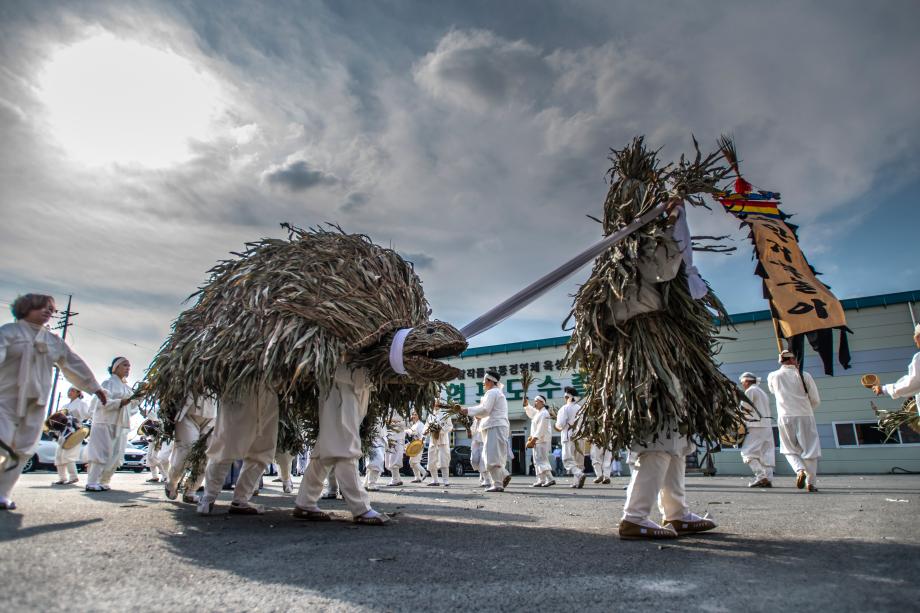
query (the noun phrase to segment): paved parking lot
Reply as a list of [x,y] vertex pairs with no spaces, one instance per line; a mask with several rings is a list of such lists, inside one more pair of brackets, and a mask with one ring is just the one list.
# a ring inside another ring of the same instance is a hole
[[785,477],[773,490],[748,490],[740,477],[688,477],[689,497],[696,512],[710,512],[720,525],[717,532],[664,543],[619,541],[614,528],[623,504],[625,477],[611,486],[559,487],[547,490],[526,488],[531,479],[518,478],[505,494],[485,495],[471,478],[457,479],[450,489],[412,486],[371,494],[377,508],[394,514],[395,522],[383,528],[354,526],[348,521],[342,500],[328,505],[341,521],[305,525],[290,518],[293,499],[271,481],[259,499],[270,510],[262,517],[197,516],[191,506],[165,501],[159,486],[143,483],[148,474],[118,473],[111,492],[90,497],[80,489],[51,488],[51,473],[26,474],[15,492],[19,511],[0,514],[0,576],[4,577],[4,610],[15,611],[283,611],[304,609],[385,611],[458,609],[611,611],[616,610],[758,611],[772,609],[854,611],[913,611],[920,600],[920,476],[824,476],[819,494],[802,493]]

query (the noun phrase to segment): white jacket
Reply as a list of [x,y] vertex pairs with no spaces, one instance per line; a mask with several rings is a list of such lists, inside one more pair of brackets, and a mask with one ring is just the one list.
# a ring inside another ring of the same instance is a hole
[[768,387],[771,393],[776,397],[777,417],[781,418],[785,416],[813,416],[813,411],[820,405],[820,399],[816,385],[811,375],[807,372],[799,373],[797,366],[783,365],[778,370],[771,372],[768,376]]
[[543,443],[551,443],[552,433],[551,419],[548,411],[545,407],[539,410],[529,404],[524,407],[526,413],[531,420],[530,436],[537,438],[538,442]]
[[572,436],[578,425],[581,417],[581,406],[574,402],[569,402],[560,409],[557,415],[556,423],[556,427],[561,433],[561,442],[565,443],[572,440]]
[[89,419],[91,416],[91,412],[87,403],[80,398],[77,398],[67,403],[67,404],[60,408],[60,410],[65,410],[79,422]]
[[51,391],[53,366],[58,366],[68,381],[77,388],[89,393],[95,393],[100,387],[89,366],[58,336],[50,332],[48,328],[20,321],[0,326],[0,405],[19,416],[24,416],[29,405],[47,405]]
[[504,426],[510,428],[510,422],[508,418],[508,409],[507,400],[500,388],[496,386],[488,390],[482,398],[479,405],[468,408],[468,414],[473,417],[480,417],[479,429],[480,431],[492,428]]
[[894,399],[901,398],[914,395],[918,406],[918,410],[920,410],[920,351],[913,356],[908,368],[908,374],[902,377],[896,382],[892,384],[887,384],[883,386],[884,392]]
[[453,424],[450,416],[443,412],[439,411],[429,415],[426,424],[437,423],[441,426],[440,432],[438,436],[429,435],[432,444],[439,445],[450,445],[450,434],[453,430]]
[[758,385],[754,384],[747,388],[744,392],[747,397],[754,406],[761,417],[754,414],[746,422],[747,427],[772,427],[770,400],[768,396]]
[[124,406],[120,406],[121,400],[131,397],[134,393],[132,388],[114,374],[103,382],[102,387],[107,393],[107,403],[103,406],[97,397],[93,399],[93,424],[110,424],[122,428],[130,428],[130,417],[139,412],[140,400],[134,400]]

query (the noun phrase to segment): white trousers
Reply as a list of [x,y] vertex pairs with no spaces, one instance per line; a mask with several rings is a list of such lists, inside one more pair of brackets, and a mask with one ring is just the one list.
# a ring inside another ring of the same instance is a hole
[[70,449],[64,449],[59,440],[55,455],[55,465],[57,469],[60,480],[74,479],[78,479],[78,474],[76,462],[79,458],[82,445],[76,445]]
[[607,478],[611,477],[611,466],[613,459],[613,452],[592,444],[590,455],[591,461],[596,476]]
[[128,429],[120,427],[114,424],[94,424],[91,430],[90,438],[86,452],[86,458],[89,464],[87,479],[87,484],[100,485],[98,484],[108,485],[115,471],[123,462],[125,448],[127,444]]
[[272,390],[264,389],[257,392],[252,392],[236,397],[222,397],[214,431],[207,450],[208,462],[205,472],[205,489],[204,498],[211,502],[216,500],[233,462],[242,458],[243,462],[234,491],[233,501],[240,504],[247,502],[256,490],[260,478],[275,455],[277,440],[279,414],[277,396]]
[[294,456],[288,453],[276,451],[274,461],[278,466],[279,476],[283,483],[290,482],[292,481],[292,469]]
[[432,441],[428,447],[428,463],[427,468],[436,482],[438,479],[438,470],[440,469],[443,481],[447,482],[449,478],[450,448],[449,444],[437,444]]
[[573,476],[578,477],[583,473],[584,467],[584,455],[575,441],[567,441],[562,443],[562,459],[564,468]]
[[537,442],[532,451],[532,459],[536,475],[542,481],[547,482],[551,480],[552,472],[552,468],[550,462],[550,442]]
[[486,473],[487,469],[483,461],[483,444],[480,432],[480,437],[472,441],[471,446],[471,464],[474,469],[481,473]]
[[772,481],[775,464],[775,448],[772,427],[751,427],[748,431],[740,450],[742,460],[750,467],[756,479],[766,479]]
[[685,473],[686,461],[685,457],[662,451],[645,451],[638,454],[634,465],[627,493],[623,519],[636,523],[649,519],[653,505],[659,499],[659,507],[664,520],[673,520],[681,518],[690,513],[685,497]]
[[[176,424],[174,441],[169,461],[169,466],[167,480],[171,487],[176,486],[186,472],[185,461],[192,447],[198,440],[201,435],[212,428],[215,420],[199,416],[186,416]],[[201,484],[204,478],[203,470],[195,483],[188,484],[187,494],[194,493]]]
[[404,437],[398,436],[393,446],[386,449],[385,456],[385,468],[391,472],[391,482],[400,482],[400,469],[402,468],[404,455]]
[[358,471],[357,460],[344,458],[332,458],[324,459],[312,455],[305,470],[296,499],[296,506],[305,509],[313,509],[317,507],[317,503],[322,492],[324,480],[330,475],[330,471],[334,468],[335,474],[334,479],[352,515],[357,517],[366,513],[371,510],[369,498],[366,490],[361,486]]
[[422,454],[420,453],[415,456],[411,457],[409,461],[409,465],[416,479],[420,479],[424,476],[424,472],[421,465],[422,463]]
[[778,419],[780,442],[780,449],[794,471],[805,470],[807,478],[807,483],[814,485],[816,480],[818,460],[821,456],[821,447],[814,416],[783,416]]
[[19,466],[11,470],[5,471],[0,468],[0,499],[8,500],[15,485],[19,478],[24,467],[39,441],[45,416],[45,407],[40,404],[33,404],[27,407],[25,415],[20,418],[17,413],[15,398],[7,402],[0,403],[0,439],[14,450],[18,456]]
[[505,469],[508,458],[508,442],[510,431],[508,426],[498,426],[482,430],[483,446],[483,461],[494,485],[500,486],[509,472]]

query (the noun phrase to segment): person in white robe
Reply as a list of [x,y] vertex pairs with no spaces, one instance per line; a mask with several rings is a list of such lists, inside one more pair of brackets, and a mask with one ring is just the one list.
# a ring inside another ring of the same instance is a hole
[[552,474],[552,468],[550,462],[550,450],[552,435],[552,420],[546,405],[546,400],[544,396],[538,394],[534,399],[534,406],[530,405],[528,399],[524,398],[523,405],[525,412],[531,421],[530,438],[535,441],[532,450],[532,459],[536,476],[536,480],[530,487],[549,487],[556,484]]
[[[718,527],[714,521],[691,512],[686,499],[685,486],[686,456],[696,451],[696,445],[686,436],[666,425],[648,440],[635,442],[629,449],[627,459],[631,472],[623,514],[617,531],[621,539],[672,539],[682,535],[704,532]],[[642,253],[637,263],[641,274],[639,291],[614,305],[616,322],[624,322],[640,314],[661,311],[666,307],[658,284],[674,279],[681,270],[681,263],[686,264],[685,273],[692,298],[699,300],[706,296],[708,288],[693,265],[690,233],[681,199],[675,196],[669,204],[672,236],[677,246],[677,250],[663,242],[656,245],[653,251]],[[657,500],[663,521],[662,526],[651,519],[651,511]]]
[[483,442],[482,433],[480,429],[480,419],[474,419],[470,429],[472,437],[471,440],[471,464],[473,468],[479,472],[480,478],[479,483],[480,487],[490,487],[493,485],[483,458]]
[[[177,417],[165,488],[165,494],[168,499],[173,500],[177,498],[182,479],[186,472],[185,462],[191,449],[201,436],[207,435],[214,427],[217,411],[217,403],[209,398],[202,397],[196,400],[192,398],[188,399]],[[188,483],[182,497],[182,501],[189,504],[197,504],[197,499],[195,493],[204,481],[206,471],[201,471],[195,483]]]
[[486,371],[483,381],[485,393],[478,405],[461,409],[462,414],[471,416],[480,420],[479,429],[482,436],[484,461],[492,483],[486,492],[503,492],[512,479],[506,468],[508,457],[508,442],[510,435],[510,422],[508,418],[508,409],[507,400],[502,390],[499,372]]
[[776,397],[777,421],[780,438],[780,448],[796,475],[796,487],[800,489],[807,488],[807,492],[817,492],[817,477],[818,461],[822,454],[814,415],[814,411],[820,404],[820,397],[814,380],[809,372],[800,372],[796,358],[792,352],[785,350],[779,354],[780,368],[768,374],[768,389]]
[[374,431],[369,448],[365,457],[365,469],[364,488],[368,491],[379,491],[378,480],[385,467],[385,450],[387,443],[387,439],[386,430],[382,423],[373,425]]
[[[427,426],[429,431],[428,460],[427,470],[431,474],[433,481],[427,485],[431,487],[440,486],[449,487],[450,455],[450,434],[453,430],[453,424],[449,415],[436,407],[436,411],[429,415],[427,419]],[[440,482],[438,473],[439,469],[441,476]],[[435,433],[436,428],[441,429]]]
[[581,444],[574,437],[578,427],[581,415],[581,407],[577,402],[577,392],[574,387],[568,386],[564,389],[566,404],[558,410],[555,428],[561,433],[562,455],[563,465],[566,471],[573,476],[572,488],[583,488],[586,477],[584,470],[584,454],[581,448]]
[[[145,462],[150,472],[150,477],[146,481],[150,483],[157,483],[161,482],[161,474],[164,482],[168,473],[168,466],[169,452],[172,448],[165,442],[161,440],[158,445],[154,437],[147,437],[148,444]],[[164,448],[166,452],[164,455]]]
[[[418,414],[414,410],[410,416],[410,424],[406,431],[412,440],[420,440],[424,441],[424,434],[425,424],[421,420]],[[410,458],[409,464],[414,476],[412,483],[422,483],[426,477],[425,470],[422,466],[422,453],[420,453]]]
[[742,461],[749,466],[754,474],[754,480],[747,486],[754,488],[771,488],[772,484],[775,465],[775,446],[771,418],[770,400],[767,394],[759,387],[760,379],[750,372],[744,372],[739,379],[746,396],[755,409],[746,421],[747,432],[740,450]]
[[197,510],[199,514],[206,515],[211,514],[230,468],[235,461],[242,459],[242,465],[233,492],[233,497],[229,509],[229,514],[254,515],[265,513],[263,506],[249,502],[260,486],[261,477],[275,456],[279,422],[279,407],[278,394],[267,386],[225,395],[220,398],[215,427],[208,444],[204,486],[204,492],[199,499]]
[[387,435],[387,447],[385,453],[385,466],[392,476],[386,486],[392,487],[403,485],[400,473],[403,464],[406,430],[406,424],[402,417],[394,412],[388,424]]
[[[914,354],[908,368],[908,372],[894,383],[883,385],[877,385],[873,387],[873,391],[878,395],[886,394],[893,399],[906,398],[912,396],[914,397],[918,411],[920,411],[920,351]],[[920,324],[915,325],[913,340],[918,349],[920,349]]]
[[39,442],[51,392],[53,367],[57,366],[72,385],[105,401],[106,394],[97,381],[88,365],[58,336],[53,334],[46,326],[56,311],[54,300],[50,295],[26,294],[14,300],[11,310],[16,321],[0,326],[0,450],[0,510],[11,510],[17,508],[11,497],[12,491],[28,459]]
[[367,414],[372,385],[367,370],[362,368],[352,369],[340,363],[334,374],[333,384],[319,401],[319,430],[316,443],[311,450],[310,459],[301,481],[293,513],[294,518],[310,521],[327,521],[332,518],[317,506],[327,476],[334,467],[337,485],[355,522],[368,525],[384,525],[390,520],[385,514],[379,513],[371,507],[367,492],[360,484],[358,472],[358,460],[362,457],[360,430],[360,425]]
[[[78,483],[79,479],[76,463],[79,459],[82,445],[76,445],[67,450],[63,448],[64,439],[58,439],[55,457],[55,464],[59,478],[51,485],[68,485]],[[89,419],[91,415],[88,404],[84,401],[82,391],[72,386],[67,393],[69,402],[59,409],[66,412],[75,419],[77,424]]]
[[115,357],[108,369],[111,376],[102,383],[108,397],[108,403],[94,402],[91,433],[85,455],[88,465],[86,492],[100,492],[109,490],[111,478],[116,470],[123,462],[129,432],[131,417],[139,412],[140,400],[132,398],[134,391],[127,383],[127,378],[130,373],[131,363],[124,357]]
[[611,470],[613,459],[613,452],[595,444],[591,444],[590,457],[595,475],[594,484],[610,484]]

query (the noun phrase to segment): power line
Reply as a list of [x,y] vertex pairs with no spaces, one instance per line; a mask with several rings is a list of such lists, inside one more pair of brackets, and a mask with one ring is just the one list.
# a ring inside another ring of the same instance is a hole
[[126,343],[133,346],[152,351],[157,351],[157,349],[138,344],[132,341],[116,336],[89,328],[81,324],[71,324],[73,327],[96,334]]

